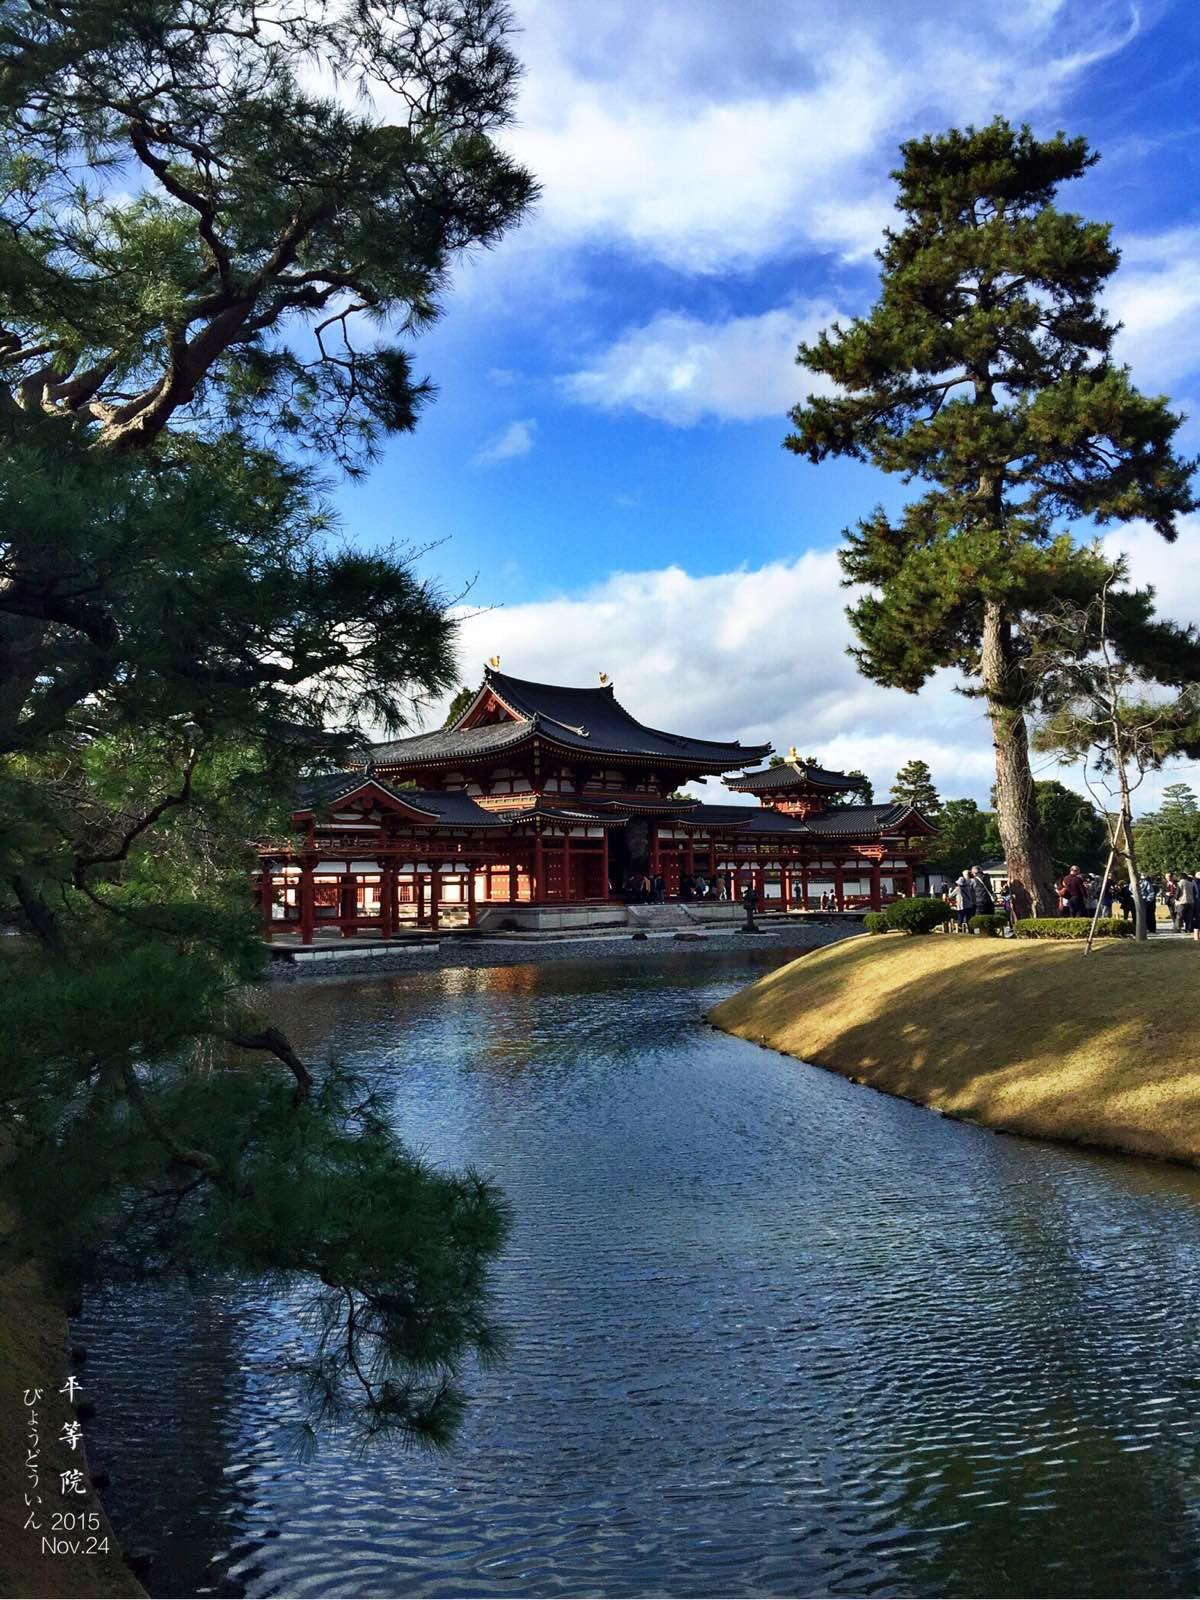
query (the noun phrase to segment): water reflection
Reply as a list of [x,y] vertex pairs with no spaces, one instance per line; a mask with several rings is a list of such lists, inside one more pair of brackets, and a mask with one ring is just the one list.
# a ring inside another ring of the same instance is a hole
[[[519,1223],[497,1286],[514,1351],[501,1371],[480,1376],[462,1442],[449,1457],[353,1456],[335,1439],[302,1471],[287,1457],[286,1415],[262,1379],[261,1362],[288,1329],[287,1304],[128,1297],[91,1312],[103,1448],[116,1462],[111,1509],[130,1541],[159,1549],[152,1591],[189,1594],[240,1584],[251,1593],[427,1594],[1190,1594],[1200,1589],[1195,1466],[1200,1277],[1200,1180],[1190,1174],[1003,1139],[953,1124],[701,1027],[698,1013],[768,958],[761,951],[452,972],[288,988],[271,997],[278,1016],[313,1058],[330,1049],[373,1077],[407,1139],[439,1162],[472,1162],[503,1183]],[[168,1394],[182,1371],[189,1395],[168,1419],[146,1395]]]

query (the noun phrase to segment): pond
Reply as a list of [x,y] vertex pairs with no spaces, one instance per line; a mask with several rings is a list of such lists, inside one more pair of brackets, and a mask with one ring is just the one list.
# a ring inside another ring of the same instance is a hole
[[89,1305],[77,1331],[91,1344],[92,1462],[113,1474],[106,1500],[125,1545],[152,1550],[151,1593],[288,1595],[1193,1594],[1200,1590],[1200,1175],[1005,1138],[958,1124],[706,1028],[700,1013],[782,955],[690,951],[295,985],[273,992],[270,1010],[315,1060],[331,1047],[385,1090],[405,1138],[436,1162],[474,1164],[500,1181],[516,1209],[516,1229],[497,1276],[498,1306],[513,1348],[502,1368],[471,1378],[472,1404],[456,1448],[441,1457],[386,1449],[359,1456],[334,1435],[303,1465],[289,1453],[288,1416],[263,1367],[288,1327],[288,1306],[237,1291],[126,1291]]

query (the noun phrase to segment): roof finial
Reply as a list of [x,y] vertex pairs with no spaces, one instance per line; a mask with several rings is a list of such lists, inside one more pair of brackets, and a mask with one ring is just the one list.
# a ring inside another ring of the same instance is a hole
[[488,665],[495,670],[500,670],[501,658],[499,654],[491,656],[488,660]]
[[788,760],[791,762],[799,762],[799,757],[796,745],[792,744],[789,748],[788,753]]
[[599,671],[599,680],[601,687],[606,686],[609,682],[609,675],[603,671]]

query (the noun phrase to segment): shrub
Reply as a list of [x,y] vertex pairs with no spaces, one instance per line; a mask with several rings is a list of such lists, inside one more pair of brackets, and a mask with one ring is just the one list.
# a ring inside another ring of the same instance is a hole
[[942,899],[931,897],[913,897],[898,900],[891,903],[882,914],[888,929],[914,934],[928,934],[952,920],[954,912]]
[[865,914],[863,920],[863,926],[866,932],[873,934],[882,933],[889,930],[889,926],[886,913],[881,911],[877,912],[872,911]]
[[1008,917],[1000,912],[974,915],[969,920],[969,928],[976,933],[992,936],[1001,936],[1008,925]]
[[[1018,920],[1014,926],[1017,937],[1056,940],[1085,940],[1092,920],[1086,917],[1061,917],[1057,918],[1033,918]],[[1134,922],[1113,918],[1102,918],[1097,921],[1096,938],[1119,938],[1133,936]]]

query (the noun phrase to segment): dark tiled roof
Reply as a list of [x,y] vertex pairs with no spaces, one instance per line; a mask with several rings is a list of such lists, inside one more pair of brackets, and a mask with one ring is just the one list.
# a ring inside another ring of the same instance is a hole
[[836,791],[846,791],[857,787],[860,781],[843,773],[804,763],[786,762],[782,765],[754,771],[726,779],[728,787],[738,792],[767,793],[815,787]]
[[502,818],[477,805],[472,797],[461,792],[417,790],[390,785],[385,779],[375,774],[354,771],[329,774],[307,780],[297,792],[297,811],[328,810],[366,785],[371,784],[400,803],[428,814],[431,823],[449,827],[479,826],[498,827],[507,825]]
[[883,834],[897,831],[901,823],[911,820],[919,824],[911,831],[924,832],[929,825],[920,813],[906,803],[835,808],[823,814],[806,818],[805,822],[809,831],[817,836],[862,837],[870,833]]
[[490,755],[521,743],[535,734],[569,749],[607,755],[629,755],[700,767],[716,774],[763,759],[770,751],[769,745],[743,747],[740,743],[697,739],[650,728],[638,722],[616,699],[612,685],[590,689],[536,683],[511,677],[489,667],[481,691],[489,690],[516,715],[514,721],[467,729],[456,727],[372,747],[368,756],[380,765],[406,765]]
[[864,841],[897,831],[900,823],[915,819],[914,833],[926,831],[930,824],[906,803],[834,808],[824,813],[801,818],[763,807],[720,805],[702,805],[680,821],[689,828],[710,828],[754,835],[789,835],[799,840],[829,838]]
[[586,807],[566,807],[539,802],[520,809],[507,809],[494,813],[508,824],[525,822],[538,818],[566,822],[574,826],[581,825],[608,827],[621,826],[630,819],[628,813],[596,810]]
[[470,758],[489,754],[524,743],[533,733],[533,726],[528,720],[522,719],[463,731],[444,729],[408,738],[391,741],[369,747],[364,756],[378,765],[414,765],[463,757]]

